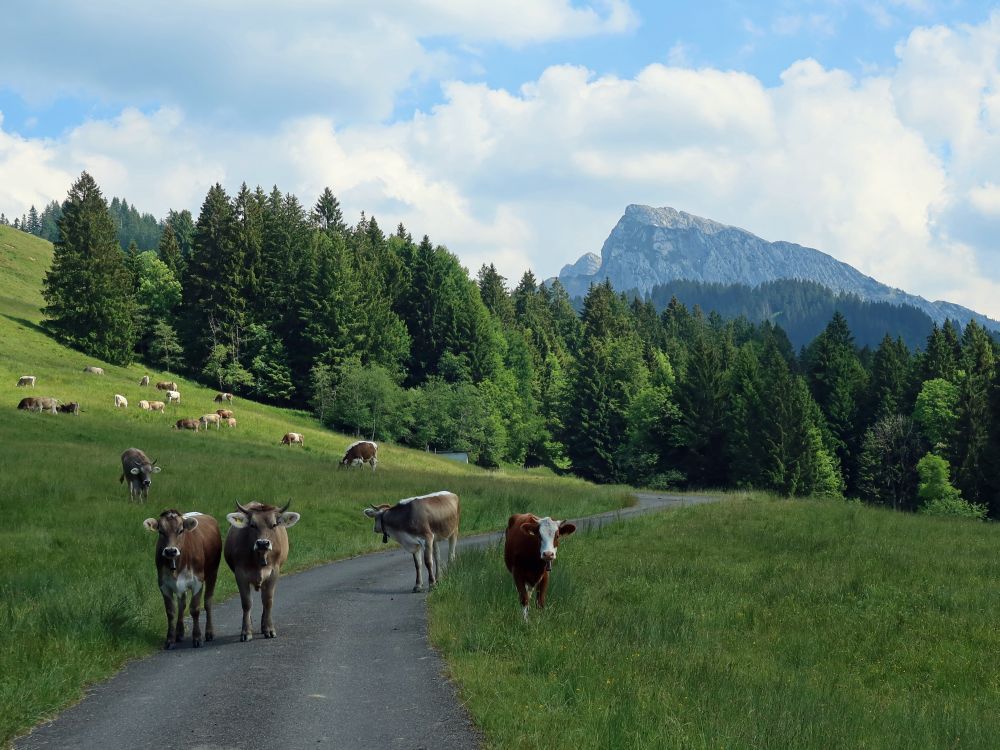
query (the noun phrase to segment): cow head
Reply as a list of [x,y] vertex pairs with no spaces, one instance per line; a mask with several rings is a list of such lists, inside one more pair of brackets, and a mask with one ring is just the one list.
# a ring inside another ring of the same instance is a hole
[[130,481],[136,481],[140,482],[143,488],[148,488],[151,484],[151,475],[161,471],[161,467],[157,467],[157,459],[149,463],[144,463],[141,467],[137,466],[132,467],[130,471],[131,476]]
[[162,557],[169,565],[172,571],[177,569],[177,563],[181,553],[182,538],[183,534],[197,527],[198,521],[196,516],[184,517],[176,510],[166,510],[160,514],[159,518],[148,518],[142,523],[146,529],[159,535],[158,546],[158,557]]
[[378,506],[371,505],[363,510],[364,515],[370,518],[374,519],[374,532],[383,535],[383,543],[388,543],[388,535],[383,522],[383,516],[386,510],[392,506],[386,504],[382,504]]
[[287,511],[290,501],[280,508],[253,502],[248,506],[242,506],[237,500],[236,504],[238,511],[227,515],[227,519],[234,528],[248,530],[243,535],[255,555],[260,566],[265,568],[268,564],[268,555],[277,545],[276,530],[280,527],[289,528],[299,521],[300,513]]
[[521,528],[530,535],[539,537],[541,559],[545,561],[547,569],[551,569],[551,564],[556,558],[560,537],[572,534],[576,529],[575,524],[553,520],[549,517],[540,518],[537,522],[526,522]]

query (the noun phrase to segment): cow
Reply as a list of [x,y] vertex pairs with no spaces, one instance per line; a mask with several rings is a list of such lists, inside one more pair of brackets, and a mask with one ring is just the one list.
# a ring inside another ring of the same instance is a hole
[[161,467],[157,466],[155,460],[151,462],[143,451],[136,448],[128,448],[121,454],[122,472],[120,479],[120,484],[128,479],[130,495],[130,500],[135,500],[138,495],[144,503],[148,498],[148,490],[152,480],[152,474],[161,472]]
[[251,586],[261,592],[262,605],[261,632],[265,638],[274,638],[276,634],[272,618],[273,601],[281,567],[287,559],[289,548],[287,530],[300,520],[300,514],[288,511],[290,502],[281,508],[256,502],[244,506],[236,502],[237,512],[227,514],[230,527],[225,540],[224,552],[225,560],[234,573],[240,594],[243,613],[241,641],[250,641],[253,637],[250,611],[252,604]]
[[432,494],[400,500],[395,506],[383,505],[366,507],[362,512],[368,517],[374,519],[374,533],[383,535],[383,544],[391,537],[412,555],[416,571],[416,582],[412,590],[415,594],[423,589],[421,557],[428,573],[428,588],[435,585],[438,579],[440,566],[439,547],[441,540],[447,538],[449,542],[449,562],[454,561],[457,546],[460,518],[460,501],[457,495],[448,491],[440,491]]
[[149,401],[149,411],[163,412],[165,407],[165,403],[161,401]]
[[184,639],[184,616],[186,592],[191,591],[190,612],[192,620],[192,647],[199,648],[202,644],[202,633],[200,625],[200,610],[203,597],[205,613],[204,641],[211,641],[214,637],[212,617],[213,596],[221,557],[221,538],[218,524],[212,516],[196,512],[181,513],[176,510],[165,510],[156,518],[148,518],[142,523],[146,529],[158,534],[155,558],[158,583],[163,598],[167,622],[167,631],[164,648],[170,650]]
[[139,386],[140,386],[144,387],[149,385],[150,383],[150,378],[148,375],[144,375],[139,382]]
[[83,370],[84,373],[99,375],[105,375],[103,368],[95,366],[86,366]]
[[217,414],[214,413],[202,415],[199,420],[204,429],[208,429],[209,424],[213,424],[217,427],[217,431],[220,427],[221,417]]
[[377,455],[378,447],[377,443],[370,441],[358,441],[349,445],[339,465],[341,468],[359,465],[363,467],[366,463],[370,464],[373,472],[375,471],[377,463]]
[[178,419],[171,429],[180,430],[184,429],[196,431],[197,432],[200,428],[200,421],[192,418]]
[[138,402],[140,410],[150,411],[150,402],[147,400],[141,400]]
[[120,394],[114,394],[114,404],[116,408],[128,408],[128,403],[126,397]]
[[221,403],[224,401],[232,403],[233,399],[233,394],[229,393],[224,393],[220,392],[213,400],[217,403]]
[[69,403],[56,406],[59,413],[68,413],[76,415],[79,415],[80,407],[78,402],[69,402]]
[[523,618],[527,623],[530,597],[533,590],[537,591],[536,601],[538,608],[544,608],[552,563],[556,558],[560,537],[570,535],[577,529],[573,523],[556,521],[549,517],[541,518],[531,514],[517,514],[510,516],[505,534],[504,557],[506,567],[512,575],[522,608]]
[[56,414],[59,403],[58,399],[47,397],[26,397],[20,401],[17,408],[23,410],[37,412],[48,412],[52,414]]
[[179,388],[176,383],[171,381],[158,381],[155,387],[158,390],[171,391],[175,391]]
[[16,387],[25,387],[29,386],[34,388],[36,383],[36,376],[30,375],[24,375],[19,378]]
[[230,418],[234,416],[234,411],[227,409],[217,409],[216,414],[220,417],[224,419]]
[[285,445],[300,444],[304,446],[304,439],[302,434],[290,432],[285,434],[279,444]]
[[169,390],[166,392],[167,402],[168,404],[173,403],[180,403],[181,397],[180,391],[173,390]]
[[236,427],[237,423],[236,419],[232,417],[227,417],[225,421],[228,427],[232,428]]

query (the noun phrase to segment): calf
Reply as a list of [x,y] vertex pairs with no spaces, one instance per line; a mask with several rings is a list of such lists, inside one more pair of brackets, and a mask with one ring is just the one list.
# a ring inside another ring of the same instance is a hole
[[284,435],[280,443],[280,444],[285,445],[300,444],[304,446],[304,440],[303,435],[293,432],[289,432]]
[[217,409],[216,412],[217,415],[224,419],[230,418],[234,416],[234,411],[227,409]]
[[233,399],[233,394],[229,393],[218,393],[214,400],[217,403],[221,403],[224,401],[232,403]]
[[150,402],[147,400],[141,400],[138,402],[140,410],[150,411]]
[[25,387],[29,386],[34,388],[36,381],[36,376],[27,375],[19,377],[16,387]]
[[373,472],[376,470],[378,445],[374,442],[370,441],[358,441],[348,446],[339,464],[341,468],[359,465],[363,467],[366,463],[370,464]]
[[95,366],[88,366],[83,369],[84,373],[99,375],[105,375],[103,368]]
[[428,495],[401,500],[394,507],[385,504],[364,509],[363,513],[374,520],[374,533],[383,534],[383,544],[391,537],[412,555],[416,571],[416,582],[413,589],[414,594],[423,588],[421,557],[428,573],[429,588],[437,582],[440,568],[439,547],[441,540],[447,538],[449,542],[449,563],[455,559],[460,519],[460,500],[456,494],[445,490]]
[[548,517],[540,518],[531,514],[516,514],[510,516],[505,534],[504,558],[506,566],[512,575],[520,598],[524,620],[528,622],[528,613],[531,591],[536,590],[536,603],[539,608],[544,608],[552,563],[556,558],[560,537],[572,534],[577,528],[571,523],[556,521]]
[[181,395],[178,391],[174,390],[169,390],[166,392],[167,402],[168,404],[173,403],[180,403]]
[[187,418],[185,419],[180,419],[176,421],[175,425],[172,426],[172,429],[179,430],[186,429],[198,432],[200,428],[200,424],[199,420],[191,418]]
[[172,391],[176,391],[178,387],[176,383],[171,381],[159,381],[155,386],[157,390]]
[[139,382],[139,386],[148,386],[150,383],[150,379],[148,375],[144,375]]
[[59,403],[58,399],[47,397],[26,397],[20,401],[17,408],[20,410],[39,412],[48,412],[52,414],[56,414]]
[[273,601],[281,566],[286,561],[289,550],[289,543],[286,529],[298,522],[300,514],[287,511],[290,502],[280,509],[273,506],[254,502],[244,506],[236,502],[237,512],[226,515],[230,525],[225,542],[224,555],[227,563],[234,573],[240,593],[243,615],[241,641],[249,641],[253,637],[250,611],[252,604],[251,586],[260,592],[263,609],[261,621],[261,633],[266,638],[274,638],[276,634],[272,618]]
[[197,649],[202,643],[202,633],[200,625],[200,610],[203,596],[205,612],[205,641],[213,640],[212,608],[214,592],[221,555],[221,537],[217,521],[211,516],[195,512],[181,514],[175,510],[166,510],[157,518],[148,518],[143,522],[145,529],[158,534],[155,560],[159,588],[163,597],[167,622],[167,631],[164,649],[172,649],[174,645],[183,641],[185,600],[187,591],[191,591],[190,610],[192,621],[192,646]]
[[56,410],[60,413],[70,413],[75,415],[79,415],[80,407],[78,402],[70,402],[70,403],[58,405]]
[[232,417],[229,417],[225,420],[228,427],[232,428],[236,427],[237,423],[236,419]]
[[161,472],[161,467],[156,466],[156,461],[150,461],[144,452],[136,448],[129,448],[121,454],[122,470],[120,484],[127,479],[129,483],[130,500],[135,500],[138,495],[142,501],[148,500],[148,489],[151,484],[152,474]]
[[163,412],[165,407],[165,403],[161,401],[149,401],[149,411]]
[[220,427],[221,417],[217,414],[213,413],[211,414],[206,414],[201,416],[199,420],[204,429],[208,429],[209,424],[213,424],[217,427],[217,431]]
[[116,408],[128,408],[128,403],[126,397],[120,394],[114,394],[114,404]]

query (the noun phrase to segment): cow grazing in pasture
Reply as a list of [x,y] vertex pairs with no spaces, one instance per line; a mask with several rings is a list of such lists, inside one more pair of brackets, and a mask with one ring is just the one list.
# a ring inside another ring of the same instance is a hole
[[261,621],[261,633],[266,638],[274,638],[276,634],[272,618],[272,608],[281,566],[286,561],[289,551],[289,542],[286,530],[299,521],[300,514],[288,511],[290,501],[282,508],[254,502],[244,506],[237,502],[237,512],[226,515],[230,525],[225,541],[224,554],[227,563],[234,573],[239,589],[243,613],[243,622],[241,630],[241,641],[250,641],[253,636],[251,618],[252,595],[251,588],[260,591],[263,610]]
[[161,401],[148,401],[150,411],[163,412],[165,408],[165,403]]
[[210,414],[206,414],[201,416],[199,420],[203,428],[208,429],[209,424],[214,424],[218,430],[220,427],[221,417],[217,414],[214,413]]
[[114,404],[116,408],[128,408],[128,403],[126,397],[120,394],[114,394]]
[[180,391],[173,390],[169,390],[166,392],[167,402],[168,404],[173,403],[180,403],[181,397]]
[[158,390],[171,391],[175,391],[179,388],[176,383],[172,381],[158,381],[155,387]]
[[56,414],[59,403],[58,399],[47,397],[26,397],[21,400],[17,407],[20,410],[39,412],[48,412],[52,414]]
[[216,412],[217,415],[224,419],[230,418],[234,416],[234,411],[227,409],[217,409]]
[[357,465],[364,466],[367,462],[371,467],[374,473],[377,463],[377,456],[378,446],[375,442],[369,441],[358,441],[348,446],[338,466],[343,467],[349,467]]
[[80,407],[78,402],[69,402],[69,403],[56,406],[59,413],[68,413],[76,415],[79,415]]
[[134,500],[138,497],[143,501],[148,500],[148,490],[152,482],[152,475],[161,471],[161,467],[157,466],[155,461],[150,461],[144,452],[136,448],[128,448],[121,454],[122,472],[120,479],[120,484],[128,479],[130,495],[130,500]]
[[285,434],[279,444],[285,445],[300,444],[304,446],[304,438],[302,434],[290,432]]
[[202,645],[202,633],[200,625],[200,611],[203,598],[205,613],[204,641],[211,641],[214,637],[212,617],[213,596],[221,557],[221,537],[217,521],[211,516],[195,512],[181,513],[175,510],[166,510],[157,518],[148,518],[142,523],[146,529],[158,534],[155,559],[159,589],[163,597],[167,622],[165,649],[170,649],[184,640],[184,615],[186,594],[190,590],[190,612],[192,619],[192,645],[195,649]]
[[217,403],[222,403],[223,401],[231,403],[234,397],[232,393],[224,393],[220,392],[213,400]]
[[180,430],[188,430],[199,431],[201,422],[199,420],[191,418],[178,419],[171,429]]
[[83,370],[84,373],[99,375],[105,375],[103,368],[95,366],[86,366]]
[[24,375],[19,378],[16,387],[30,387],[34,388],[36,383],[36,376],[30,375]]
[[140,400],[138,403],[140,409],[146,411],[150,411],[150,402],[147,400]]
[[552,563],[556,558],[560,537],[572,534],[577,528],[571,523],[556,521],[548,517],[540,518],[531,514],[516,514],[510,516],[505,534],[504,557],[506,567],[511,572],[520,600],[524,621],[528,622],[528,612],[531,592],[536,591],[536,603],[539,608],[544,608]]
[[434,586],[438,579],[440,569],[439,546],[446,537],[449,543],[449,563],[454,560],[457,546],[460,518],[460,500],[456,494],[446,491],[440,491],[432,494],[400,500],[394,507],[389,505],[371,506],[362,511],[368,517],[374,519],[374,532],[383,535],[383,543],[387,543],[390,536],[412,555],[416,571],[416,582],[413,589],[414,593],[421,591],[423,586],[421,557],[428,573],[428,586]]
[[237,423],[237,420],[233,417],[229,417],[225,419],[225,421],[228,427],[232,428],[236,427]]

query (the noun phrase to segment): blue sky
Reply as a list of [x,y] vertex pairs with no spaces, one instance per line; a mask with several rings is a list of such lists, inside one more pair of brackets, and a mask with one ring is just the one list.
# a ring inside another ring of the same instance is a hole
[[374,0],[368,2],[221,0],[208,5],[189,0],[147,6],[118,0],[15,1],[5,14],[9,26],[0,55],[0,208],[10,216],[64,195],[73,178],[87,168],[106,191],[162,216],[168,208],[197,208],[211,183],[278,185],[310,204],[326,184],[334,189],[351,217],[362,210],[448,245],[473,270],[492,260],[513,280],[528,266],[544,277],[600,246],[627,203],[667,205],[828,252],[885,282],[931,298],[946,298],[1000,316],[1000,93],[1000,16],[993,4],[947,0],[822,0],[757,3],[716,0],[696,4],[631,0]]

